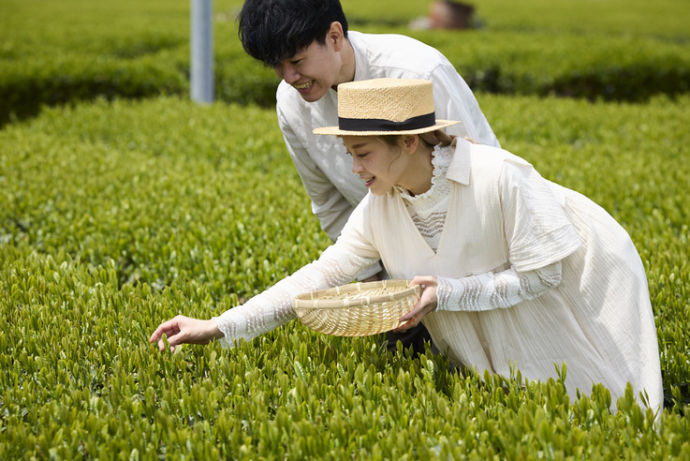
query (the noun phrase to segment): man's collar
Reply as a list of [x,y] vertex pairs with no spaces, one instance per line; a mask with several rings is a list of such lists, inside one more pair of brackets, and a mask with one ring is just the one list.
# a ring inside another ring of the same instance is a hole
[[369,68],[369,64],[366,58],[366,50],[364,46],[360,41],[360,33],[353,31],[348,31],[348,39],[353,49],[354,54],[355,66],[354,81],[362,80],[370,78]]

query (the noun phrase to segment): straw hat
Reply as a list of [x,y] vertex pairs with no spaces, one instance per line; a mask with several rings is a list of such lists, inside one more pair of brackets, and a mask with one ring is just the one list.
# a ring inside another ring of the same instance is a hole
[[422,287],[418,285],[411,287],[408,280],[381,280],[383,281],[353,283],[333,288],[305,293],[297,296],[294,303],[294,310],[302,323],[317,332],[339,336],[364,336],[376,334],[394,329],[401,325],[400,317],[411,310],[420,298]]
[[338,111],[339,125],[313,129],[314,134],[337,135],[358,135],[362,136],[379,135],[419,134],[433,131],[459,123],[458,121],[436,120],[432,87],[432,82],[427,80],[411,79],[382,78],[343,83],[338,86]]

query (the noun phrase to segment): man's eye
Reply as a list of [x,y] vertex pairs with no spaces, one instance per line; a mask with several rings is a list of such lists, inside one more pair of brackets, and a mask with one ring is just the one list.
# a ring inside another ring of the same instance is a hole
[[350,156],[352,156],[352,153],[348,151],[346,151],[346,154]]
[[357,154],[358,159],[359,158],[363,158],[365,157],[370,153],[360,153],[362,154]]

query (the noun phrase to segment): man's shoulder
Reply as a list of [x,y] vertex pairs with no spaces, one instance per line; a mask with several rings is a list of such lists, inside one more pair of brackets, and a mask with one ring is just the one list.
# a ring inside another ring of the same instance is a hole
[[368,47],[375,48],[379,47],[388,49],[393,45],[403,44],[410,47],[414,50],[420,50],[434,54],[439,54],[439,51],[419,40],[412,37],[400,34],[380,34],[364,33],[356,31],[348,31],[348,38],[358,43],[366,44]]
[[310,104],[305,101],[294,88],[283,80],[281,80],[276,91],[276,110],[281,123],[284,121],[294,125],[296,120],[306,120],[311,112],[314,108],[315,103]]
[[295,105],[294,104],[302,101],[302,99],[297,91],[290,85],[283,80],[281,80],[277,88],[276,93],[276,102],[279,107],[285,104]]
[[448,61],[440,51],[418,40],[408,36],[397,34],[369,34],[350,31],[351,43],[359,52],[363,53],[369,65],[380,70],[401,71],[421,75],[428,74],[441,64],[448,64]]

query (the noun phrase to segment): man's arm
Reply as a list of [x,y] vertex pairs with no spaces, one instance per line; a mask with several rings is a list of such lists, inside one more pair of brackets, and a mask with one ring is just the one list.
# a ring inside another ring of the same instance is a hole
[[476,99],[470,88],[449,61],[436,66],[431,73],[430,77],[433,83],[434,101],[437,119],[458,120],[463,122],[459,125],[446,128],[447,133],[462,137],[467,136],[475,142],[501,147],[490,125],[482,112]]
[[332,241],[336,240],[349,216],[354,208],[315,163],[307,150],[301,143],[279,107],[277,111],[280,126],[286,146],[305,188],[312,202],[312,211],[319,220],[323,229]]
[[[354,208],[311,158],[310,154],[297,137],[279,106],[277,111],[280,128],[283,134],[284,141],[312,203],[312,212],[319,220],[322,228],[333,242],[336,241]],[[382,271],[381,263],[376,263],[361,271],[356,278],[361,281],[368,279]]]

